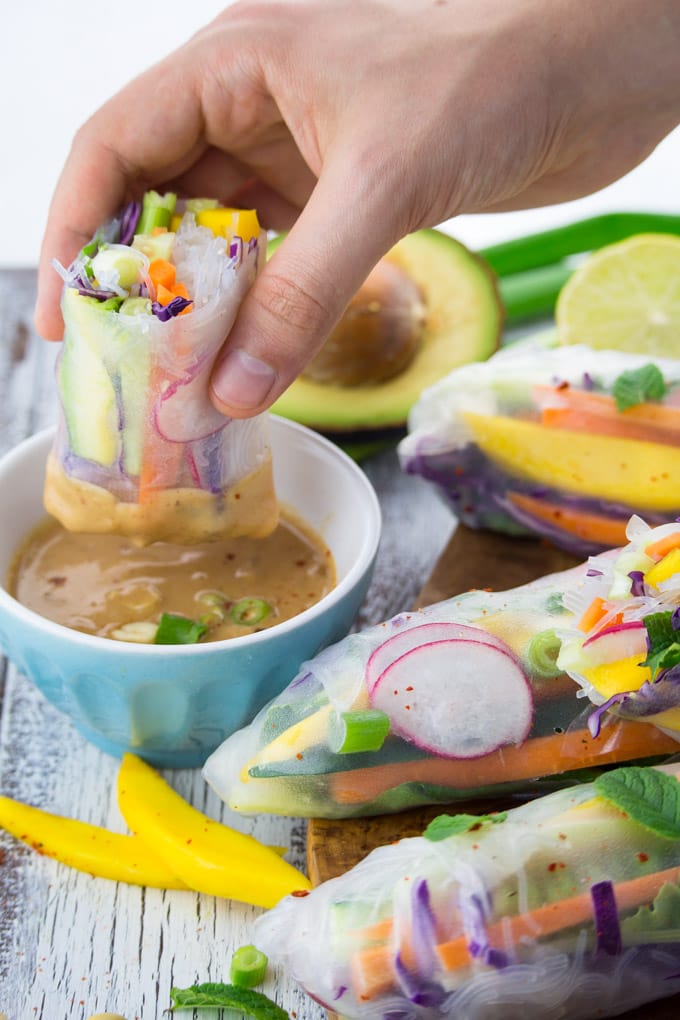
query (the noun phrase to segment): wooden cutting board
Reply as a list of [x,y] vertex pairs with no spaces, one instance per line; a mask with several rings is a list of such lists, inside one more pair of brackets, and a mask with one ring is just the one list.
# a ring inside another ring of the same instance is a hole
[[[575,557],[543,542],[474,531],[459,525],[419,596],[416,608],[445,599],[472,588],[504,590],[518,586],[543,575],[572,567],[579,562]],[[376,847],[406,837],[419,835],[433,817],[444,812],[441,805],[418,808],[392,815],[342,820],[313,819],[308,823],[307,846],[307,863],[309,876],[314,885],[346,872]],[[680,994],[625,1014],[625,1020],[677,1020],[680,1016]],[[455,812],[478,813],[504,809],[514,805],[502,796],[494,800],[456,801]]]

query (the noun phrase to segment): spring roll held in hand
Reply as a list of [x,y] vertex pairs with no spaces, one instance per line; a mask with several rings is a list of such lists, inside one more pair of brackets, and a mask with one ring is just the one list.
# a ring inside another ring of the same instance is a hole
[[[647,652],[645,618],[662,606],[669,619],[680,590],[680,523],[649,529],[640,519],[632,519],[630,545],[621,551],[604,553],[575,568],[506,592],[472,591],[413,613],[405,613],[332,646],[303,666],[288,688],[258,715],[250,726],[229,738],[206,762],[205,778],[234,810],[326,817],[388,813],[423,803],[443,803],[582,768],[676,753],[680,735],[680,686],[669,673],[640,666]],[[641,601],[630,571],[644,570],[647,597]],[[674,645],[670,622],[663,633],[667,646]],[[624,686],[611,689],[617,675]]]
[[[57,370],[61,412],[55,443],[47,468],[45,507],[72,531],[124,533],[142,541],[198,542],[228,536],[268,534],[278,520],[265,415],[244,421],[227,420],[213,408],[208,395],[208,380],[216,357],[234,321],[241,302],[264,260],[266,242],[253,212],[219,209],[207,200],[196,200],[173,222],[174,195],[147,194],[143,210],[129,206],[120,218],[104,226],[66,272],[62,304],[66,332]],[[152,226],[154,212],[167,220],[167,226]]]
[[602,774],[595,782],[560,791],[504,813],[480,817],[465,815],[439,817],[421,836],[376,849],[351,871],[318,887],[305,898],[287,897],[255,923],[255,943],[275,962],[281,962],[312,997],[349,1020],[423,1020],[444,1017],[472,1020],[569,1020],[612,1016],[680,990],[680,766],[659,769],[628,767]]

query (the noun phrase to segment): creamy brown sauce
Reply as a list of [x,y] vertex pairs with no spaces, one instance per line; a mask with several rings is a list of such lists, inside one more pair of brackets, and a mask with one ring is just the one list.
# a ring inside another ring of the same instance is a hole
[[48,458],[44,491],[45,509],[72,532],[110,533],[131,536],[138,542],[180,542],[184,544],[206,542],[226,536],[231,538],[242,536],[262,537],[272,533],[278,521],[279,513],[273,482],[271,458],[267,458],[260,467],[240,481],[216,495],[197,488],[159,489],[144,503],[122,501],[106,489],[66,475],[53,452]]
[[[264,538],[237,538],[187,546],[161,542],[141,547],[122,535],[70,533],[53,519],[47,519],[29,534],[15,554],[8,581],[8,590],[20,602],[42,616],[72,629],[122,640],[141,640],[131,637],[130,625],[139,632],[152,631],[164,612],[203,621],[209,628],[202,641],[214,641],[252,633],[285,621],[320,600],[337,582],[331,551],[311,529],[291,513],[283,511],[276,531]],[[264,617],[247,624],[234,622],[235,605],[244,599],[254,599],[249,617],[260,617],[265,603],[270,608]]]

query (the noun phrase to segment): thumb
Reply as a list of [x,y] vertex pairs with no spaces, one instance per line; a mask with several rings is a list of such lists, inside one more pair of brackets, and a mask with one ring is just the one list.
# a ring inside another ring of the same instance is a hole
[[320,180],[297,222],[248,292],[212,374],[211,399],[218,410],[229,417],[242,418],[261,412],[271,405],[297,376],[320,347],[375,264],[399,237],[373,229],[377,216],[346,182],[341,189]]

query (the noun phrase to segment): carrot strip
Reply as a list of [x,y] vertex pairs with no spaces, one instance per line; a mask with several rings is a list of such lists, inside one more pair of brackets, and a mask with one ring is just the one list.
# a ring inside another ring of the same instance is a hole
[[618,411],[614,398],[605,394],[598,394],[569,387],[561,388],[538,385],[533,388],[534,394],[539,402],[545,404],[544,410],[553,409],[568,409],[581,412],[602,419],[608,419],[620,423],[622,430],[633,424],[642,425],[661,431],[680,433],[680,407],[661,403],[644,402],[622,411]]
[[578,624],[578,628],[585,632],[590,631],[607,613],[609,609],[606,600],[598,596],[594,598],[583,614]]
[[337,804],[368,804],[384,793],[406,783],[418,782],[447,787],[453,790],[472,790],[482,787],[527,780],[593,766],[677,752],[677,741],[652,725],[637,721],[617,720],[611,727],[606,727],[596,739],[586,729],[530,739],[520,745],[508,745],[480,758],[466,759],[425,758],[407,762],[393,762],[379,766],[336,772],[329,776],[329,795]]
[[148,274],[157,290],[161,286],[171,292],[175,286],[176,280],[176,269],[174,265],[166,260],[158,258],[151,261],[148,270]]
[[[487,933],[490,946],[502,949],[509,944],[514,945],[527,938],[534,940],[593,920],[591,895],[588,891],[568,899],[546,904],[525,913],[506,917],[488,926]],[[361,950],[354,954],[350,964],[353,987],[358,998],[363,1001],[368,1001],[390,990],[394,985],[393,961],[396,950],[388,944]],[[676,866],[619,883],[614,887],[617,909],[621,912],[652,902],[662,887],[668,883],[676,883],[680,878],[680,867]],[[436,946],[436,952],[440,963],[447,972],[467,966],[472,962],[466,936],[462,935]]]
[[626,522],[614,519],[601,514],[590,513],[538,499],[523,494],[509,491],[506,494],[509,501],[523,511],[549,523],[569,534],[577,536],[583,540],[614,547],[626,544]]
[[645,547],[645,553],[649,556],[655,559],[660,560],[671,551],[680,547],[680,530],[654,542]]
[[[487,930],[490,945],[498,948],[505,943],[515,944],[526,937],[535,940],[592,920],[592,900],[589,891],[565,900],[542,905],[526,913],[508,917],[489,926]],[[680,877],[680,867],[675,867],[641,876],[615,885],[614,890],[618,913],[652,901],[665,884],[677,882]],[[436,951],[441,964],[447,970],[453,970],[471,963],[465,936],[460,936],[455,939],[439,945]]]

